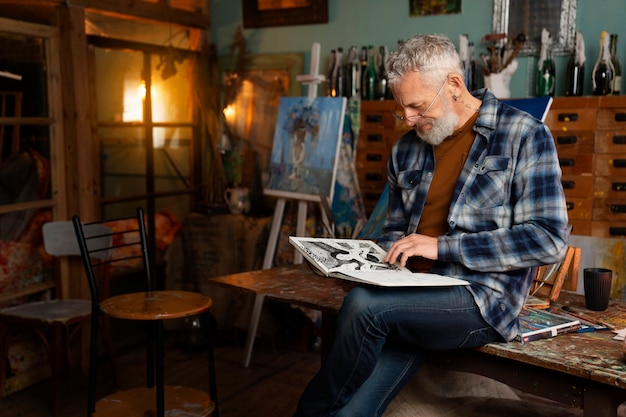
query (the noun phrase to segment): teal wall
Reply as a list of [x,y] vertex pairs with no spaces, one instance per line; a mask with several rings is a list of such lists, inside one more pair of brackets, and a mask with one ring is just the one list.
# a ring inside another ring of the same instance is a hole
[[[250,53],[286,53],[301,52],[306,54],[305,69],[309,67],[309,55],[312,43],[318,41],[321,45],[321,56],[320,71],[324,70],[330,50],[341,46],[345,50],[351,45],[387,45],[392,51],[398,41],[418,33],[438,33],[448,35],[457,45],[459,34],[466,33],[477,46],[475,56],[478,57],[480,38],[491,31],[493,0],[463,0],[461,14],[417,17],[409,17],[409,0],[328,0],[329,22],[325,24],[277,27],[244,30]],[[621,61],[626,65],[626,25],[624,21],[626,14],[626,0],[578,0],[577,30],[581,30],[585,39],[587,61],[586,65],[585,94],[591,94],[590,73],[598,54],[600,31],[605,30],[619,35],[618,49]],[[211,0],[212,38],[220,53],[226,54],[236,28],[242,21],[241,0]],[[536,58],[521,57],[511,85],[511,96],[516,97],[533,96]],[[568,57],[556,57],[557,77],[556,96],[564,95],[565,69]],[[622,92],[626,91],[626,86],[622,86]]]

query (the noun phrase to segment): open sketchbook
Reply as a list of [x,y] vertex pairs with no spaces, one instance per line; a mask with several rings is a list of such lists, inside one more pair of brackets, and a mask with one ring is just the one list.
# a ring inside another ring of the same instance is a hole
[[426,273],[413,273],[407,269],[396,264],[392,265],[384,261],[386,252],[375,243],[369,240],[322,238],[298,237],[291,236],[288,241],[302,254],[305,259],[326,276],[379,286],[390,287],[440,286],[467,285],[467,281],[441,275]]

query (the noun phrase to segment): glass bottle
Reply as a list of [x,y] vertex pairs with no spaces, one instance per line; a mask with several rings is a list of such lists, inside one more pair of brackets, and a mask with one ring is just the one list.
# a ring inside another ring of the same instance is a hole
[[357,47],[353,45],[349,48],[345,74],[346,85],[345,92],[347,98],[357,98],[360,92],[361,72],[361,65],[359,61],[358,52]]
[[336,91],[335,97],[343,97],[345,94],[345,69],[343,59],[343,47],[338,47],[336,54]]
[[362,100],[376,100],[377,72],[375,62],[375,53],[373,45],[370,45],[367,50],[367,61],[366,68],[362,75],[363,82],[362,83],[362,91],[361,96]]
[[378,54],[378,64],[377,85],[376,98],[382,100],[390,98],[390,90],[388,86],[386,75],[387,72],[386,67],[386,63],[388,55],[388,50],[386,46],[380,46]]
[[366,100],[365,83],[368,61],[368,50],[367,46],[362,46],[361,49],[359,58],[360,62],[360,97],[362,100]]
[[600,50],[598,58],[592,70],[592,94],[598,96],[607,95],[611,94],[614,74],[613,64],[611,63],[609,47],[609,36],[606,31],[602,31],[600,35]]
[[574,51],[568,62],[566,77],[566,85],[565,96],[582,96],[583,94],[584,83],[585,61],[584,42],[581,32],[577,31],[575,36],[574,45]]
[[336,71],[337,61],[336,50],[332,49],[330,53],[328,64],[327,87],[327,97],[336,97]]
[[613,65],[614,69],[614,75],[612,87],[612,95],[619,95],[621,91],[621,63],[617,52],[617,48],[618,34],[610,34],[610,47],[611,61]]
[[542,61],[538,73],[537,94],[539,97],[546,96],[554,96],[555,84],[555,65],[552,56],[552,52],[550,47],[541,45],[543,50],[545,47],[545,51],[539,56]]

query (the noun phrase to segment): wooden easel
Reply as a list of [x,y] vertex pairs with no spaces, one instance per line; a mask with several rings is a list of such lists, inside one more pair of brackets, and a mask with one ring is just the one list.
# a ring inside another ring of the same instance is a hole
[[[277,201],[271,227],[263,263],[263,269],[271,268],[273,261],[277,242],[286,202],[286,197],[279,197]],[[325,76],[319,73],[320,44],[316,42],[312,44],[310,68],[309,74],[299,75],[295,79],[308,87],[308,97],[313,98],[317,97],[318,85],[325,80]],[[298,198],[298,210],[296,232],[296,236],[304,236],[305,232],[307,212],[307,204],[309,201],[321,203],[320,197],[316,196]],[[294,250],[294,264],[302,263],[302,255]],[[322,211],[323,221],[327,223],[324,209]]]
[[[279,196],[276,205],[272,221],[272,224],[263,262],[263,269],[268,269],[272,267],[276,246],[284,212],[287,197]],[[317,97],[317,88],[320,83],[325,80],[325,75],[319,75],[320,44],[316,42],[312,44],[310,68],[309,74],[297,76],[297,80],[308,87],[308,97],[313,98]],[[250,362],[254,342],[258,328],[258,325],[265,296],[263,294],[255,293],[255,298],[252,310],[242,364],[244,367],[248,367]],[[316,196],[304,196],[298,199],[298,210],[296,232],[296,236],[303,236],[305,232],[307,212],[307,202],[312,201],[322,203],[320,197]],[[302,263],[302,257],[298,252],[294,250],[294,264]],[[327,222],[327,216],[322,208],[322,221]]]

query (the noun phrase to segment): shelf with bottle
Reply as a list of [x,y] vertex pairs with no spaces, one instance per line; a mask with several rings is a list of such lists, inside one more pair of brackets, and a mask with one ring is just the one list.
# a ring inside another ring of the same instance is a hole
[[621,71],[621,63],[617,53],[617,48],[618,34],[610,34],[610,44],[609,48],[610,50],[611,62],[613,65],[614,71],[614,75],[612,85],[612,95],[620,95],[621,91],[622,72]]
[[566,85],[565,96],[582,96],[584,89],[585,65],[586,60],[584,39],[581,31],[577,31],[575,35],[574,44],[574,50],[568,62],[566,74]]
[[592,71],[592,94],[599,96],[610,95],[612,92],[615,72],[610,53],[609,42],[610,41],[608,32],[602,31],[600,35],[600,51],[597,59]]
[[354,98],[362,100],[387,100],[392,98],[391,92],[388,86],[386,76],[386,61],[389,52],[387,46],[382,45],[377,48],[373,45],[363,46],[359,49],[354,45],[348,48],[347,54],[343,54],[343,48],[339,47],[331,51],[328,64],[327,89],[327,95],[333,97],[344,96],[350,99]]
[[541,97],[550,96],[554,96],[555,88],[555,79],[556,69],[552,54],[552,37],[549,31],[544,28],[542,31],[541,40],[541,46],[538,64],[537,83],[537,96]]

